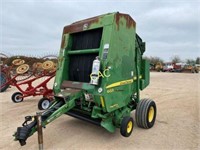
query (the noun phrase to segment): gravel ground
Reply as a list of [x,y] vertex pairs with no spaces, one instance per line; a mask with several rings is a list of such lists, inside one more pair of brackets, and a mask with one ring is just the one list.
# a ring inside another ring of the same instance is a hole
[[[200,116],[199,112],[200,100],[200,74],[180,73],[163,73],[151,72],[151,85],[140,93],[142,98],[151,98],[155,100],[158,112],[156,121],[154,127],[150,129],[144,129],[138,128],[136,124],[135,125],[132,134],[129,138],[125,138],[120,135],[119,129],[114,133],[108,133],[105,129],[77,119],[64,115],[59,118],[47,126],[43,133],[44,135],[44,148],[50,150],[78,150],[82,149],[85,150],[102,149],[109,150],[114,149],[118,150],[149,149],[157,150],[166,149],[181,149],[179,150],[188,149],[200,149]],[[37,140],[37,134],[35,134],[27,140],[27,145],[21,147],[18,142],[13,141],[12,135],[18,126],[21,126],[25,116],[34,114],[38,111],[37,106],[38,100],[42,97],[33,97],[27,98],[21,103],[16,104],[11,101],[11,95],[18,90],[13,87],[7,90],[6,92],[0,93],[0,149],[17,150],[38,149]],[[52,80],[48,86],[52,86],[53,81]],[[134,119],[135,112],[131,113]]]

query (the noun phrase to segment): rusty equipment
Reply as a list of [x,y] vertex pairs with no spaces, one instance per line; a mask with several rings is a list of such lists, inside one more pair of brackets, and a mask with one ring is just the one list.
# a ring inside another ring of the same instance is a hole
[[29,65],[27,64],[24,64],[20,65],[18,68],[17,66],[16,73],[19,74],[25,74],[29,69]]
[[45,72],[47,76],[49,72],[50,75],[51,73],[56,71],[56,67],[57,67],[56,63],[55,63],[52,61],[48,60],[44,62],[43,63],[39,62],[34,63],[32,67],[33,69],[32,68],[33,75],[37,77],[40,76]]
[[[1,71],[0,76],[0,92],[2,92],[6,91],[9,86],[10,86],[9,83],[11,79],[12,81],[12,75],[15,76],[17,77],[15,73],[16,72],[15,69],[16,67],[14,66],[18,66],[21,65],[25,63],[25,61],[21,59],[16,59],[12,61],[12,65],[11,66],[7,66],[7,65],[2,63],[0,67]],[[17,70],[21,71],[25,69],[24,67],[21,67]],[[27,65],[26,67],[28,67],[27,69],[29,68]]]
[[[58,67],[54,83],[54,87],[55,99],[49,108],[42,113],[42,126],[44,127],[59,117],[64,114],[101,126],[110,132],[114,132],[119,127],[121,135],[125,137],[129,137],[133,130],[134,122],[130,112],[136,110],[135,116],[136,122],[139,127],[147,129],[153,127],[156,117],[156,105],[154,101],[150,99],[140,99],[140,91],[146,88],[149,83],[149,62],[141,57],[145,51],[145,44],[142,40],[136,33],[136,23],[129,15],[124,14],[118,13],[111,13],[76,22],[68,26],[64,27],[59,58]],[[26,140],[38,130],[37,120],[34,120],[25,125],[17,128],[17,132],[14,134],[15,140],[19,141],[22,146],[26,144]]]
[[[38,106],[38,108],[41,110],[43,110],[48,108],[50,104],[50,102],[53,98],[53,90],[48,88],[47,85],[48,82],[55,76],[55,72],[50,72],[52,73],[46,72],[45,71],[41,73],[40,76],[34,77],[31,79],[21,82],[20,83],[16,82],[15,78],[14,78],[10,81],[13,86],[17,87],[17,89],[21,92],[15,92],[11,97],[13,102],[17,103],[22,102],[25,97],[33,96],[37,96],[41,95],[44,97],[39,101]],[[19,74],[22,74],[28,71],[29,67],[28,65],[24,64],[18,67],[16,72]],[[44,78],[45,76],[49,76],[43,80],[45,81],[43,81],[36,86],[34,88],[33,83],[35,81]],[[24,90],[20,87],[23,85],[27,85],[28,87]]]
[[[16,70],[16,74],[17,73],[15,76],[11,77],[8,75],[6,75],[6,71],[3,71],[3,73],[1,73],[1,80],[5,81],[1,85],[1,89],[5,89],[3,88],[8,85],[15,86],[19,91],[20,92],[15,92],[11,97],[12,101],[16,103],[22,102],[23,101],[25,97],[33,96],[37,96],[42,95],[43,97],[38,103],[38,108],[41,110],[47,109],[49,107],[50,103],[50,102],[53,98],[53,90],[48,88],[47,85],[47,84],[55,75],[55,71],[50,73],[49,72],[48,70],[47,73],[44,69],[44,71],[40,73],[40,75],[36,77],[32,77],[31,79],[20,81],[20,82],[16,80],[18,76],[25,74],[29,69],[29,65],[25,64],[21,64],[23,65],[18,66]],[[33,84],[34,81],[41,79],[43,79],[46,75],[46,78],[40,83],[34,87]],[[25,85],[28,87],[25,89],[23,89],[22,86]],[[8,76],[9,76],[9,78],[5,77]],[[29,79],[31,77],[30,75]],[[49,69],[48,67],[47,69]]]
[[199,73],[199,71],[198,67],[197,67],[194,65],[190,64],[186,64],[181,71],[181,72],[190,73]]
[[161,62],[157,62],[157,63],[155,67],[156,71],[159,71],[157,72],[163,71],[163,64]]
[[25,63],[25,61],[21,59],[16,59],[12,61],[12,64],[17,66],[21,65]]
[[[12,79],[11,84],[12,85],[16,87],[20,92],[17,92],[13,93],[12,97],[11,97],[13,102],[17,103],[22,102],[25,97],[33,96],[37,96],[41,95],[44,97],[39,101],[38,106],[38,108],[41,110],[49,108],[50,102],[53,98],[53,90],[48,88],[47,85],[48,82],[55,76],[55,72],[52,72],[51,75],[49,73],[47,78],[36,86],[34,87],[32,83],[37,80],[44,78],[45,74],[41,75],[43,76],[33,77],[33,78],[19,83]],[[22,89],[21,85],[27,85],[28,87],[24,90]]]
[[46,61],[42,64],[42,68],[46,70],[49,70],[53,68],[54,66],[54,62],[50,61]]

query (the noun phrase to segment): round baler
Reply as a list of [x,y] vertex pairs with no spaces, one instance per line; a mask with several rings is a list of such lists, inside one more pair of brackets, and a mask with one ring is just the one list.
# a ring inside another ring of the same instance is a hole
[[[116,128],[120,128],[121,135],[127,137],[131,135],[134,125],[134,123],[131,112],[136,109],[135,120],[138,126],[147,129],[153,127],[156,117],[156,105],[154,101],[150,99],[144,99],[140,100],[140,91],[147,87],[149,84],[150,73],[149,68],[149,62],[141,57],[145,51],[145,44],[142,40],[136,33],[136,22],[128,15],[117,12],[99,16],[76,22],[70,25],[64,27],[62,37],[60,52],[58,62],[57,70],[53,87],[55,95],[55,99],[49,108],[41,114],[41,123],[43,127],[62,115],[66,114],[89,122],[101,126],[110,132],[114,132]],[[29,119],[32,117],[28,117],[22,127],[18,127],[14,138],[19,141],[21,145],[25,145],[27,138],[37,131],[37,119]],[[31,121],[31,123],[26,122]]]

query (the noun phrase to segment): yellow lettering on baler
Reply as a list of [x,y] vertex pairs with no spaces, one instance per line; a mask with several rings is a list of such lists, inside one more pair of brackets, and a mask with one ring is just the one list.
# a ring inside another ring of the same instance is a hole
[[128,84],[133,83],[133,79],[128,79],[130,80],[126,80],[113,83],[107,86],[106,85],[106,89],[115,87],[124,85]]
[[105,107],[104,100],[102,96],[100,96],[100,100],[101,100],[102,107]]
[[[124,85],[133,83],[133,81],[137,79],[136,75],[133,79],[125,80],[113,83],[107,86],[106,85],[106,89],[115,87]],[[140,75],[139,78],[140,79],[143,77]]]

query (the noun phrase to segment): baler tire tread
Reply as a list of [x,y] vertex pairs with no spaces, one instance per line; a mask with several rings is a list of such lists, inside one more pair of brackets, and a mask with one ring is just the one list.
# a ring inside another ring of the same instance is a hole
[[143,114],[143,117],[140,117],[141,122],[141,126],[145,126],[143,124],[144,122],[144,109],[143,109],[145,105],[148,100],[149,99],[145,99],[145,100],[141,105],[141,111],[140,109],[142,116]]
[[[136,119],[136,121],[139,127],[143,125],[141,124],[142,122],[142,117],[135,117]],[[142,100],[138,103],[136,110],[138,108],[141,108],[143,104],[144,103],[148,100],[146,99],[144,99]],[[138,109],[140,110],[136,111],[136,116],[139,116],[137,115],[142,114],[142,109]]]
[[142,118],[142,122],[141,122],[143,127],[147,129],[148,128],[147,121],[146,120],[149,106],[151,102],[151,100],[147,100],[144,104],[142,109],[142,113],[143,117],[140,118]]
[[[131,134],[133,130],[134,124],[133,118],[129,116],[124,116],[126,117],[123,117],[121,124],[120,131],[121,135],[125,137],[129,137]],[[132,128],[130,132],[128,134],[127,129],[128,124],[131,120],[132,124]]]
[[[136,109],[135,118],[136,118],[136,122],[138,126],[139,127],[147,129],[152,127],[154,124],[156,117],[156,105],[154,101],[150,99],[142,99],[138,104]],[[154,113],[153,120],[150,122],[148,122],[148,116],[147,116],[149,112],[149,110],[151,106],[154,108]]]

